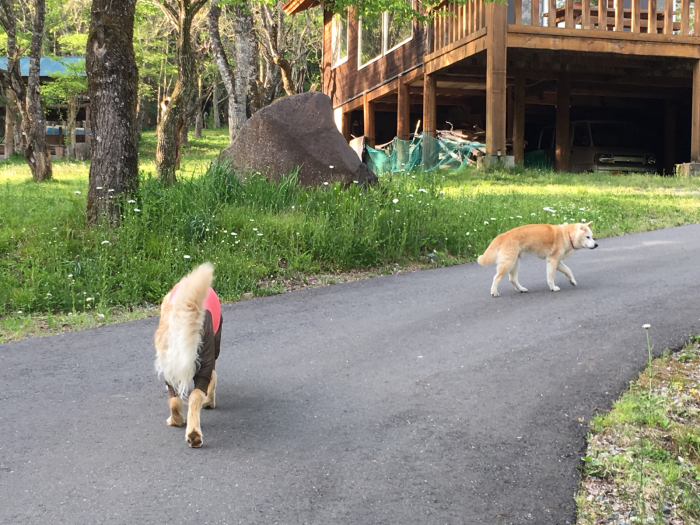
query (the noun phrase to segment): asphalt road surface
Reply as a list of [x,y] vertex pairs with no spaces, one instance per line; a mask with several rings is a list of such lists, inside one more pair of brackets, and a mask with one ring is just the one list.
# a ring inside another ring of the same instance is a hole
[[605,410],[642,368],[647,354],[644,323],[649,323],[656,353],[681,346],[691,333],[700,333],[700,225],[601,240],[598,250],[578,252],[567,261],[580,285],[573,289],[561,273],[555,278],[563,291],[552,294],[546,284],[544,262],[528,256],[521,263],[520,281],[531,292],[519,295],[505,279],[498,300],[488,295],[495,269],[472,264],[385,277],[247,301],[225,306],[216,410],[203,412],[204,448],[189,449],[183,428],[167,427],[167,392],[155,373],[152,338],[158,320],[152,319],[0,346],[0,523],[5,524],[392,524],[563,524],[576,522],[574,501],[588,421],[596,408]]

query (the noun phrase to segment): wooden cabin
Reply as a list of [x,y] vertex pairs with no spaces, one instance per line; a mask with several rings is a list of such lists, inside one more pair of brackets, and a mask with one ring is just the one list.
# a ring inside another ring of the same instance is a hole
[[[505,3],[470,0],[462,5],[443,0],[432,23],[399,22],[390,12],[364,25],[350,10],[339,16],[325,10],[322,69],[322,89],[332,100],[337,125],[345,137],[364,135],[370,145],[397,138],[407,139],[416,128],[433,136],[439,129],[483,127],[487,159],[512,153],[516,163],[523,163],[526,145],[532,150],[542,126],[556,124],[556,169],[564,171],[568,166],[571,121],[586,118],[627,119],[654,132],[662,160],[659,171],[670,173],[677,162],[700,162],[700,10],[689,0],[509,0]],[[319,0],[289,0],[282,8],[290,15],[320,4]],[[608,8],[598,7],[605,1]]]

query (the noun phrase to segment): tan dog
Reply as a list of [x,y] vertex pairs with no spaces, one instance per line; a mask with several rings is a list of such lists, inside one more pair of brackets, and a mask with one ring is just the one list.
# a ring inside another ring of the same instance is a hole
[[572,285],[577,285],[571,270],[560,261],[572,255],[575,250],[582,248],[594,249],[598,246],[592,237],[590,226],[592,222],[584,224],[578,223],[558,225],[542,224],[534,224],[521,226],[500,234],[490,244],[486,251],[476,260],[480,265],[487,266],[495,262],[497,263],[497,272],[491,288],[492,297],[498,297],[498,284],[507,273],[511,282],[517,291],[524,293],[528,291],[518,281],[518,271],[519,259],[525,253],[529,253],[547,261],[547,281],[551,291],[560,291],[554,282],[555,270],[559,271],[566,275]]
[[216,373],[214,369],[220,348],[222,322],[220,302],[211,286],[213,278],[213,264],[205,263],[198,267],[174,286],[162,301],[159,325],[155,335],[156,359],[155,364],[157,373],[163,374],[170,398],[169,402],[171,414],[166,423],[171,426],[181,426],[184,422],[182,411],[182,400],[188,391],[190,383],[194,378],[194,388],[189,395],[186,434],[186,441],[194,448],[202,447],[203,441],[200,422],[201,408],[215,408]]

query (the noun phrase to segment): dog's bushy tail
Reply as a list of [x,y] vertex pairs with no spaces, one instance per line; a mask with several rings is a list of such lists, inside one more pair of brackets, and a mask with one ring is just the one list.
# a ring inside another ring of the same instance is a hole
[[477,258],[478,265],[487,266],[494,263],[496,261],[500,245],[500,240],[498,237],[492,241],[484,253]]
[[204,320],[204,302],[208,294],[213,278],[213,265],[207,262],[196,268],[179,283],[168,321],[167,336],[167,351],[156,359],[156,369],[181,397],[184,397],[196,371],[197,364],[198,350],[201,343],[201,330]]

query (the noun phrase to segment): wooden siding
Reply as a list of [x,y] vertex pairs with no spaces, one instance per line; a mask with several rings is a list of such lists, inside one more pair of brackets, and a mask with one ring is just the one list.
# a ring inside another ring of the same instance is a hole
[[348,101],[393,79],[399,75],[421,64],[425,50],[425,28],[414,21],[413,36],[411,40],[362,68],[358,70],[358,39],[359,21],[350,15],[348,42],[348,57],[347,61],[335,68],[331,68],[331,24],[332,14],[325,10],[324,17],[323,61],[323,91],[332,99],[333,107],[337,107]]

